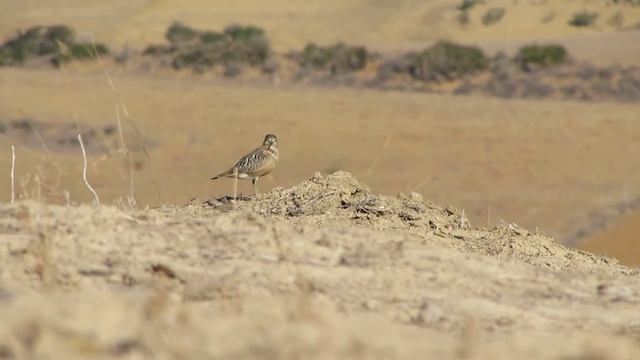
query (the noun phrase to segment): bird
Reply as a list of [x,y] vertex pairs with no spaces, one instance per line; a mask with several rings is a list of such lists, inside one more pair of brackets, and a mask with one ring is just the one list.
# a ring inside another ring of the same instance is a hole
[[278,142],[276,135],[271,134],[267,134],[264,139],[262,145],[240,158],[230,169],[211,178],[213,180],[224,177],[228,178],[247,179],[251,179],[253,187],[254,195],[258,195],[257,183],[259,178],[268,174],[274,170],[279,159]]

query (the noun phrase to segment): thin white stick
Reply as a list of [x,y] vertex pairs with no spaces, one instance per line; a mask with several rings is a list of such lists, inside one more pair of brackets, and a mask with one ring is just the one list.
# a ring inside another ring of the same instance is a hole
[[11,203],[12,205],[15,201],[15,175],[14,177],[15,171],[15,163],[16,159],[15,150],[15,146],[13,145],[11,146],[12,152],[12,156],[11,177]]
[[83,179],[85,183],[88,188],[93,194],[95,199],[96,205],[100,204],[99,198],[97,193],[89,183],[87,179],[87,158],[84,146],[82,139],[81,134],[78,134],[78,139],[82,150],[83,158]]

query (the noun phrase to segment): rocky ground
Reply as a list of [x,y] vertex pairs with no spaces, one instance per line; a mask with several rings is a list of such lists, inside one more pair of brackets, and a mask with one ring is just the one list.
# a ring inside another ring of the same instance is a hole
[[417,194],[393,196],[376,195],[346,172],[317,176],[291,188],[278,188],[257,197],[243,197],[235,204],[227,198],[142,210],[122,210],[114,207],[58,206],[29,202],[1,206],[0,235],[0,359],[147,358],[169,359],[232,358],[294,359],[298,358],[463,359],[495,358],[582,359],[637,359],[640,355],[639,270],[618,265],[614,260],[561,246],[552,239],[507,223],[488,229],[472,226],[461,212],[425,201]]

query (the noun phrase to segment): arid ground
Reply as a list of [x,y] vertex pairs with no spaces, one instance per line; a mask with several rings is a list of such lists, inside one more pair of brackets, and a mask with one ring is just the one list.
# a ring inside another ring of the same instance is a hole
[[[0,42],[33,25],[72,24],[81,39],[104,42],[115,51],[100,61],[72,62],[58,69],[43,63],[0,68],[0,168],[6,179],[0,183],[0,344],[0,359],[23,358],[371,358],[390,359],[453,358],[630,359],[640,358],[640,334],[638,270],[640,263],[640,104],[636,101],[587,101],[548,99],[502,99],[492,96],[392,90],[345,84],[289,81],[251,69],[238,78],[225,78],[219,69],[202,73],[154,66],[136,60],[147,45],[162,42],[167,27],[176,20],[203,29],[220,29],[233,22],[261,26],[281,60],[310,42],[329,44],[339,41],[365,46],[383,57],[422,48],[440,39],[476,45],[491,55],[503,50],[512,55],[523,43],[562,43],[577,61],[602,66],[640,66],[640,8],[631,1],[483,1],[464,11],[467,23],[461,24],[459,3],[441,0],[267,1],[137,0],[133,1],[5,0],[0,5]],[[232,180],[208,180],[260,143],[266,133],[278,134],[281,154],[277,170],[259,182],[263,195],[253,198],[249,181],[240,183],[241,200],[235,206],[222,196],[232,193]],[[74,138],[81,132],[89,155],[88,179],[101,198],[97,208],[82,179],[82,153]],[[598,13],[594,26],[572,27],[567,21],[580,10]],[[483,25],[483,14],[497,6],[507,11],[497,24]],[[17,203],[11,206],[11,145],[17,153],[14,172]]]
[[417,192],[397,197],[376,195],[346,172],[316,176],[290,188],[278,188],[255,199],[243,199],[235,205],[226,200],[194,201],[185,206],[165,206],[149,210],[125,211],[112,207],[42,205],[31,201],[3,207],[1,260],[0,355],[4,358],[190,358],[332,359],[337,358],[416,359],[431,358],[454,359],[635,359],[640,355],[638,306],[640,302],[639,270],[618,265],[615,260],[564,247],[546,236],[506,223],[490,229],[470,226],[463,212],[424,201]]

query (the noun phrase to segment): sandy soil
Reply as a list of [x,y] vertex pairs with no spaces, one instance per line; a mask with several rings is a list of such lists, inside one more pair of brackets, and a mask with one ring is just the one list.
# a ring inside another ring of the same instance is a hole
[[28,202],[2,206],[0,317],[0,356],[4,358],[161,358],[249,358],[280,359],[284,358],[485,359],[535,358],[540,359],[637,359],[640,354],[640,334],[637,308],[640,301],[639,272],[616,264],[614,260],[563,247],[550,238],[507,223],[490,229],[471,227],[462,212],[426,202],[416,193],[395,197],[376,195],[348,174],[340,172],[330,176],[318,176],[290,188],[278,188],[255,199],[240,200],[236,209],[227,201],[193,202],[184,207],[168,206],[150,210],[124,211],[113,207],[59,206]]

